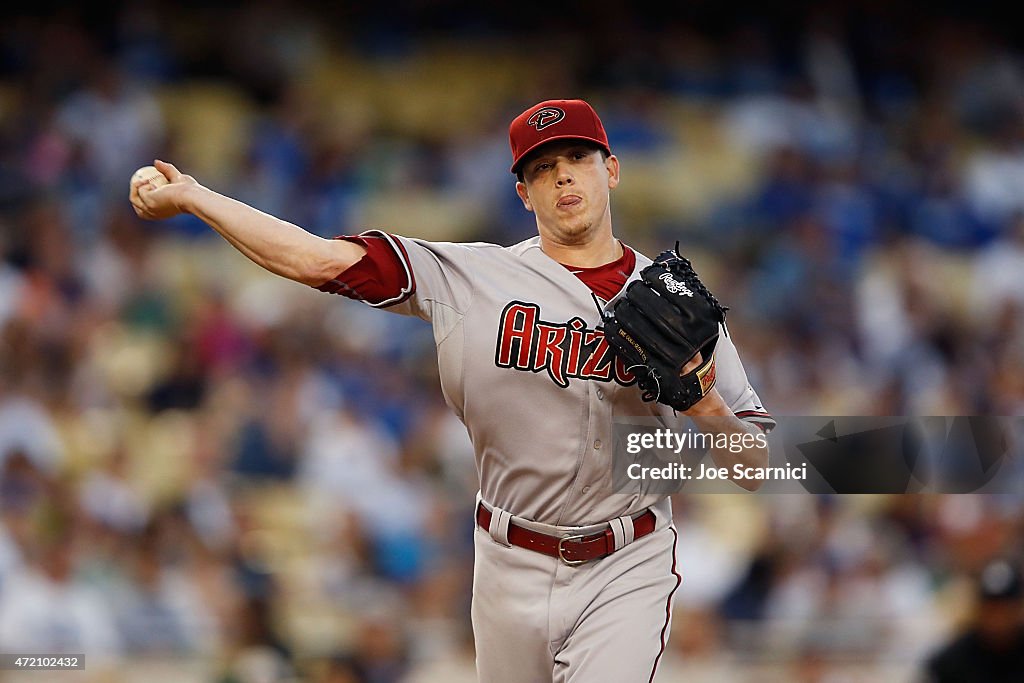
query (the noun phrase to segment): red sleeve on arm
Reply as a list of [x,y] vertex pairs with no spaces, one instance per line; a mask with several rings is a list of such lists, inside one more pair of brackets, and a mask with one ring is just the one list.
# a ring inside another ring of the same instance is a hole
[[409,272],[402,258],[387,238],[375,236],[340,236],[335,239],[342,239],[358,244],[366,249],[366,253],[361,259],[329,281],[315,288],[321,291],[340,295],[374,305],[385,303],[390,304],[398,303],[410,294],[411,283]]

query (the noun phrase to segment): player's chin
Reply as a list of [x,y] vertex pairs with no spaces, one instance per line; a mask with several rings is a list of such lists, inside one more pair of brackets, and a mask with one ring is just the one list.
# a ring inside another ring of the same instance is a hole
[[591,221],[587,220],[582,216],[573,216],[570,218],[564,218],[558,222],[558,226],[564,236],[583,236],[590,231]]
[[591,238],[591,223],[578,223],[571,226],[565,226],[561,233],[561,241],[565,244],[586,244]]

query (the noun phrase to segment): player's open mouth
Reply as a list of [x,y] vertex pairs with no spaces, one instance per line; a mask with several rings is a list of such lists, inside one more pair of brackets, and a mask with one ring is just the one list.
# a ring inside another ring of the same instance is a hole
[[559,207],[567,207],[575,205],[581,202],[582,198],[576,195],[566,195],[558,200],[557,205]]

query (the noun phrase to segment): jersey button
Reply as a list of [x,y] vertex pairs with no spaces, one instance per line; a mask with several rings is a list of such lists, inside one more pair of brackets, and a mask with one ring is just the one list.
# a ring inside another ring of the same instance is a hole
[[598,400],[603,400],[604,394],[601,388],[597,388],[596,391],[596,396]]
[[602,443],[600,439],[594,441],[594,448],[596,449],[600,449],[602,445]]
[[582,489],[582,493],[586,494],[589,493],[590,489],[590,486],[584,486]]

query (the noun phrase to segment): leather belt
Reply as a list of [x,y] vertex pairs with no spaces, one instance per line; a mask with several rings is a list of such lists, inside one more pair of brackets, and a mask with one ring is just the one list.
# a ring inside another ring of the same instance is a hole
[[[615,540],[611,527],[601,532],[585,535],[555,536],[538,532],[510,522],[507,537],[510,544],[557,558],[572,566],[605,557],[615,552]],[[654,531],[656,524],[656,518],[653,512],[649,509],[633,520],[634,541]],[[485,530],[489,530],[492,514],[481,502],[477,507],[476,522]]]

